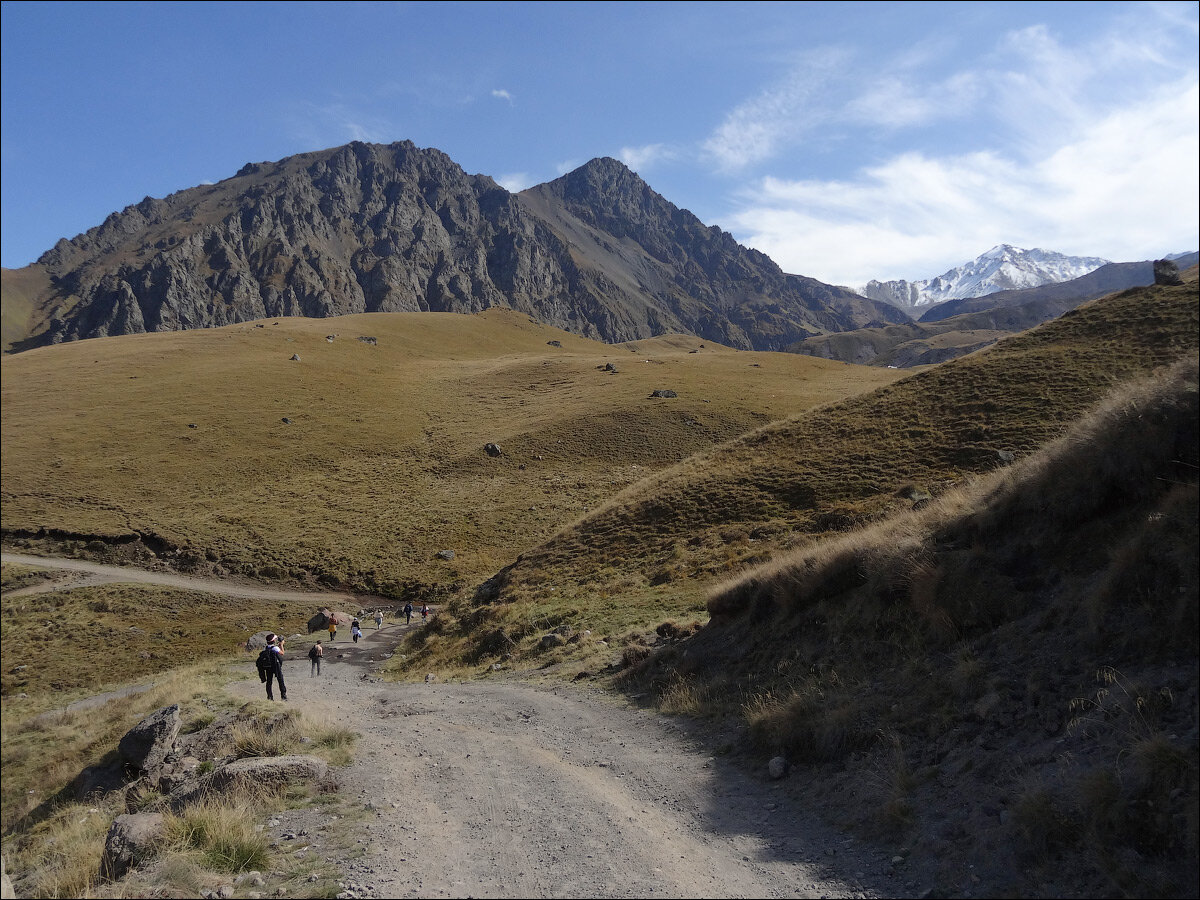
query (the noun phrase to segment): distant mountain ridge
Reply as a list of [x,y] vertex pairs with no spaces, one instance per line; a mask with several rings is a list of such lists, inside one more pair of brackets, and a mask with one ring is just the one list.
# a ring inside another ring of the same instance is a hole
[[688,333],[741,349],[779,349],[814,334],[906,321],[903,311],[803,276],[785,274],[772,260],[665,200],[616,159],[599,158],[550,183],[513,195],[486,175],[468,175],[444,153],[405,141],[387,145],[358,143],[244,167],[232,178],[132,205],[74,240],[61,240],[32,266],[5,274],[5,307],[11,296],[29,311],[23,316],[5,309],[5,348],[22,349],[70,340],[119,334],[210,327],[276,316],[326,317],[358,312],[427,310],[470,313],[497,306],[513,308],[549,325],[612,343],[672,332]]
[[[940,363],[974,351],[1055,318],[1091,300],[1124,290],[1155,284],[1154,261],[1110,263],[1071,281],[947,301],[929,308],[917,322],[869,328],[809,338],[789,347],[790,351],[853,363],[900,368]],[[1182,271],[1200,263],[1200,253],[1175,254],[1174,260]]]
[[978,297],[1004,290],[1018,290],[1076,279],[1108,263],[1106,259],[1090,257],[1075,257],[1037,248],[1027,250],[1001,243],[978,257],[933,278],[911,282],[905,280],[879,281],[873,280],[859,288],[850,288],[863,296],[890,303],[909,312],[950,300]]

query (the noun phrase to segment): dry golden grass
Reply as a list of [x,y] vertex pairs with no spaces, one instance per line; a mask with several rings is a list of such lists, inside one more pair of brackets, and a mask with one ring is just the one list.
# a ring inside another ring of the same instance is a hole
[[[3,359],[3,529],[7,538],[46,530],[81,539],[135,537],[176,550],[175,565],[276,578],[311,577],[389,593],[486,577],[613,494],[647,474],[763,423],[894,380],[899,375],[785,354],[740,353],[692,338],[658,339],[628,346],[603,345],[543,326],[509,310],[476,315],[377,314],[326,320],[284,319],[204,331],[109,338],[44,348]],[[482,450],[489,441],[501,445],[505,456],[492,460]],[[678,391],[676,400],[649,399],[660,387]],[[453,562],[436,557],[441,549],[456,550]]]

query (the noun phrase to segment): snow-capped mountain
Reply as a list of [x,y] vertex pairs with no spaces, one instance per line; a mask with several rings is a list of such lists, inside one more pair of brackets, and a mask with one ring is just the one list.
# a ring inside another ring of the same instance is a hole
[[863,296],[887,302],[906,310],[923,307],[953,299],[976,297],[1003,290],[1021,289],[1067,281],[1083,276],[1108,263],[1104,258],[1076,257],[1036,248],[1027,250],[1002,243],[978,257],[931,279],[915,281],[897,280],[881,282],[873,280],[863,286],[851,289]]

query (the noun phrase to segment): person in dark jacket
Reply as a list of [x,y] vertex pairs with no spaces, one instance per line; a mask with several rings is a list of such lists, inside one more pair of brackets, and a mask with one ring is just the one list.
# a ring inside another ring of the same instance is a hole
[[285,639],[281,636],[268,635],[268,643],[271,650],[270,659],[271,663],[267,669],[266,691],[269,700],[274,700],[273,691],[273,680],[277,679],[280,693],[281,700],[286,702],[287,698],[282,666]]

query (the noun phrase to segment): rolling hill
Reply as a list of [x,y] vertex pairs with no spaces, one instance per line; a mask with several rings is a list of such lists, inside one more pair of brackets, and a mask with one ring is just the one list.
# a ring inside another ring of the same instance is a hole
[[[891,382],[898,374],[778,353],[746,353],[682,335],[617,346],[606,345],[550,328],[512,310],[495,309],[473,316],[444,313],[369,314],[322,320],[289,318],[211,329],[72,342],[3,357],[3,534],[6,541],[46,539],[108,560],[171,565],[182,570],[345,585],[395,596],[433,594],[489,575],[566,524],[646,475],[777,418]],[[486,444],[499,444],[502,456],[487,456]],[[676,397],[652,398],[654,391],[675,391]]]
[[505,646],[511,654],[531,647],[530,607],[550,616],[572,617],[589,627],[617,609],[644,603],[652,609],[704,597],[712,582],[783,551],[858,527],[1035,452],[1119,384],[1198,352],[1197,274],[1193,269],[1185,285],[1135,288],[1091,302],[1029,332],[1003,340],[990,349],[925,370],[892,384],[758,429],[635,484],[604,506],[525,554],[483,584],[472,601],[459,606],[461,651],[467,660],[486,659],[488,647]]

